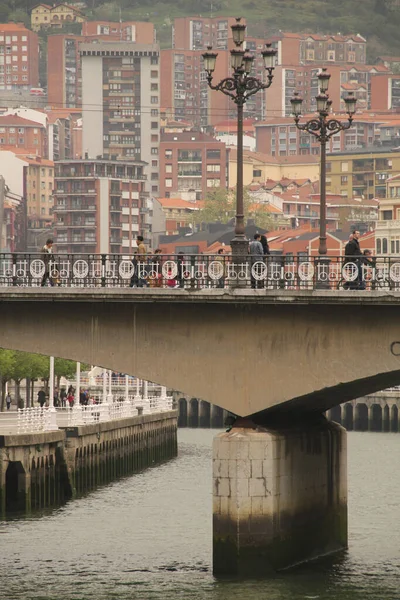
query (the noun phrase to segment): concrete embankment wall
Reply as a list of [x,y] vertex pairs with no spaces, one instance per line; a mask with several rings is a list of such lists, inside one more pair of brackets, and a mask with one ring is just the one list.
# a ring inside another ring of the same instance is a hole
[[45,433],[0,436],[0,516],[17,511],[26,512],[35,509],[56,506],[72,497],[80,495],[122,476],[131,474],[174,457],[177,453],[177,413],[173,411],[136,417],[109,422],[73,427]]

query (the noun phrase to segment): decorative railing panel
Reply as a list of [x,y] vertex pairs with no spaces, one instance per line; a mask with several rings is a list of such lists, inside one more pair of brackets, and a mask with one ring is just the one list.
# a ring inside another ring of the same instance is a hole
[[235,264],[230,255],[159,255],[141,260],[124,255],[106,254],[99,255],[65,254],[54,255],[47,263],[40,254],[13,254],[0,254],[0,286],[21,287],[35,287],[44,286],[92,288],[98,287],[113,288],[155,288],[191,290],[238,287],[247,287],[256,289],[309,290],[321,288],[334,290],[339,289],[397,290],[400,286],[400,257],[380,257],[369,261],[362,257],[275,256],[261,257],[250,257],[239,264]]

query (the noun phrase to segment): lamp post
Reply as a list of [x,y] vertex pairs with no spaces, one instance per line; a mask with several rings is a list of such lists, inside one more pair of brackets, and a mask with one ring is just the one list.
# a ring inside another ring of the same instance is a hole
[[273,73],[277,51],[271,47],[271,43],[266,45],[265,49],[261,52],[267,74],[267,81],[265,82],[251,74],[255,56],[244,49],[246,25],[241,22],[241,18],[237,18],[235,24],[231,27],[233,40],[235,48],[230,51],[231,59],[232,76],[224,78],[217,84],[213,85],[213,75],[218,54],[209,47],[203,56],[208,85],[213,90],[219,91],[230,97],[237,106],[237,180],[235,236],[231,242],[233,261],[236,265],[247,261],[248,250],[248,241],[245,235],[243,192],[243,107],[249,97],[260,91],[270,87],[273,79]]
[[356,99],[352,91],[343,99],[345,103],[348,116],[348,122],[342,122],[334,118],[329,118],[332,102],[329,97],[328,91],[330,74],[323,68],[318,76],[319,84],[319,93],[316,97],[317,110],[318,116],[302,124],[300,123],[300,119],[302,112],[302,104],[303,100],[296,91],[291,99],[292,111],[297,129],[301,131],[305,131],[314,136],[319,141],[321,146],[320,159],[320,222],[319,255],[323,256],[327,254],[326,232],[326,144],[331,137],[341,131],[349,129],[352,125],[353,121],[353,117],[356,111]]

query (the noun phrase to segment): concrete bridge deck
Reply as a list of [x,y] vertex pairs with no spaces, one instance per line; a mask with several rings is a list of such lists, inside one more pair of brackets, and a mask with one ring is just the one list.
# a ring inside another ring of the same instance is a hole
[[143,303],[203,303],[222,304],[226,303],[243,304],[310,304],[381,305],[396,304],[400,303],[400,291],[385,290],[290,290],[237,288],[215,289],[190,289],[123,288],[36,287],[0,287],[0,302],[9,301],[72,302],[88,302]]

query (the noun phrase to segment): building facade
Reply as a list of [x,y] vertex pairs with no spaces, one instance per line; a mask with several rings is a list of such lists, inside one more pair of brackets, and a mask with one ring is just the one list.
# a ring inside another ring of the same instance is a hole
[[178,134],[162,134],[160,148],[160,195],[165,198],[177,196],[185,200],[200,200],[205,198],[208,192],[217,187],[227,187],[227,161],[225,144],[203,133],[193,132],[185,132]]
[[99,38],[103,40],[131,42],[148,44],[152,44],[156,42],[156,35],[153,23],[147,22],[138,22],[134,21],[124,22],[94,21],[85,21],[82,25],[82,36]]
[[[199,17],[180,17],[174,19],[173,30],[173,48],[177,49],[196,50],[206,50],[209,45],[215,49],[222,50],[227,50],[232,36],[231,27],[237,20],[233,17]],[[241,21],[245,24],[245,18]]]
[[0,117],[0,149],[5,148],[13,148],[44,157],[47,156],[47,132],[45,127],[40,123],[19,117],[18,115],[5,115]]
[[160,110],[160,78],[159,49],[157,45],[122,43],[81,44],[80,48],[82,59],[83,150],[84,154],[91,158],[101,156],[108,159],[141,160],[147,162],[146,171],[149,182],[149,190],[154,196],[159,196],[159,160],[160,128],[159,124]]
[[143,235],[146,244],[151,245],[152,221],[151,199],[145,189],[146,179],[144,172],[145,163],[138,161],[84,160],[59,161],[56,165],[54,199],[54,223],[55,241],[58,251],[73,253],[131,253],[136,246],[135,239],[138,234]]
[[55,5],[43,4],[39,4],[33,7],[31,11],[31,27],[33,31],[38,31],[43,28],[46,29],[50,27],[55,28],[62,28],[65,24],[76,23],[82,23],[85,19],[83,13],[77,8],[64,3],[53,4]]
[[359,35],[327,35],[300,33],[280,32],[280,33],[268,39],[278,51],[278,64],[285,65],[298,65],[323,63],[328,64],[366,64],[366,39]]
[[39,47],[37,34],[29,30],[22,23],[10,23],[6,24],[0,24],[0,90],[20,90],[27,89],[39,86]]
[[347,197],[363,197],[369,199],[386,197],[386,183],[389,178],[400,173],[400,151],[390,151],[390,149],[378,147],[372,147],[352,152],[341,152],[327,155],[327,191]]

